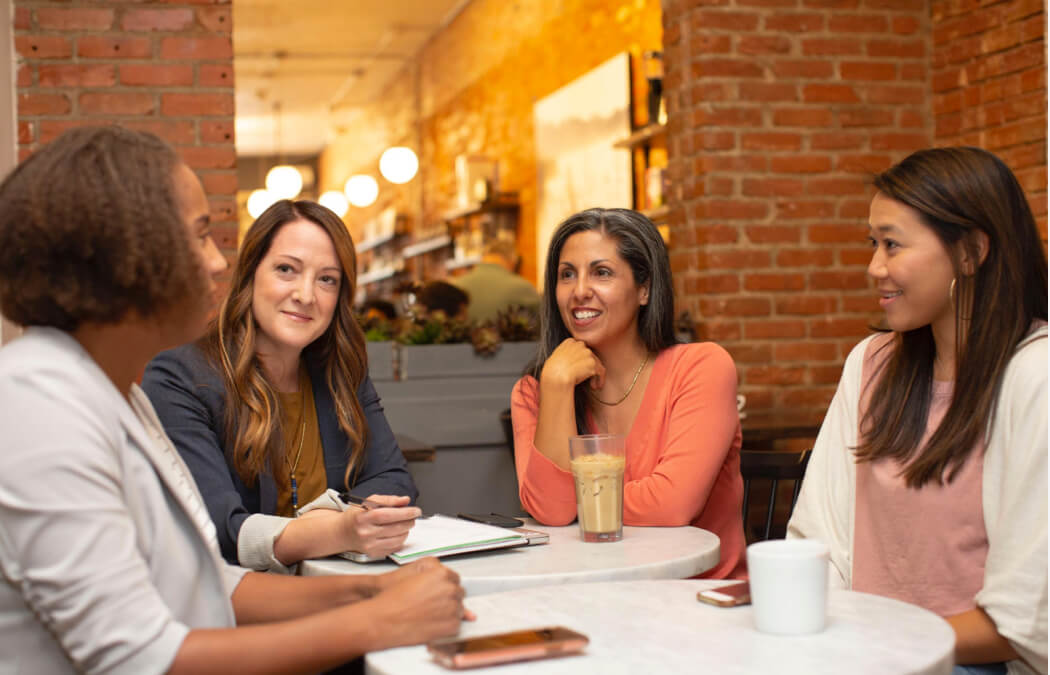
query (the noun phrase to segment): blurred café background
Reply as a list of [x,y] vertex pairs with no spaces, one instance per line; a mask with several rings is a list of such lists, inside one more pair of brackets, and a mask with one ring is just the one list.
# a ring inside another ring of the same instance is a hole
[[[773,448],[807,445],[826,408],[846,354],[880,315],[866,275],[867,176],[926,146],[970,143],[998,153],[1022,180],[1046,241],[1047,185],[1046,9],[1043,0],[301,0],[86,1],[0,0],[11,21],[0,34],[0,172],[73,125],[111,123],[153,131],[174,144],[205,182],[221,247],[233,258],[242,229],[271,201],[282,196],[318,199],[341,214],[359,249],[358,299],[393,297],[409,283],[455,278],[476,265],[487,242],[501,238],[516,247],[520,275],[539,286],[548,235],[563,217],[590,206],[636,208],[660,225],[670,249],[681,334],[689,339],[718,341],[737,363],[747,420],[797,432],[762,436]],[[394,430],[420,443],[414,470],[425,495],[426,472],[491,471],[496,483],[514,480],[498,417],[530,351],[502,346],[503,366],[475,357],[418,356],[406,346],[379,339],[369,355]],[[4,341],[16,331],[5,323]]]

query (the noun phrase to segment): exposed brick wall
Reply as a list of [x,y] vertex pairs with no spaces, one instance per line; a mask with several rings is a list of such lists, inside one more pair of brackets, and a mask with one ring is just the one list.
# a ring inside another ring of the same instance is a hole
[[869,191],[865,178],[914,150],[931,144],[933,136],[929,108],[929,7],[917,0],[665,0],[663,21],[668,99],[672,265],[680,309],[690,309],[702,337],[720,342],[734,356],[751,415],[773,409],[819,420],[833,393],[845,355],[879,315],[864,269],[871,253],[865,242]]
[[112,123],[154,133],[172,143],[189,166],[197,171],[209,196],[216,240],[227,255],[233,255],[236,246],[235,197],[237,185],[234,140],[234,106],[230,0],[212,0],[208,3],[119,1],[64,3],[16,0],[14,30],[19,65],[17,74],[19,155],[21,159],[71,126]]
[[934,121],[934,140],[937,145],[975,145],[997,153],[1014,171],[1027,192],[1045,243],[1047,232],[1047,141],[1046,18],[1044,0],[1014,0],[978,3],[974,0],[935,0],[932,4],[932,102]]
[[[500,189],[520,192],[521,206],[518,245],[523,258],[522,275],[534,279],[536,264],[536,167],[532,104],[624,50],[638,58],[644,50],[661,48],[661,0],[532,0],[525,2],[474,0],[442,31],[434,37],[374,105],[348,119],[345,132],[321,155],[321,189],[340,189],[347,176],[360,170],[378,177],[378,156],[388,145],[417,142],[415,115],[417,90],[422,121],[421,176],[406,186],[393,186],[380,179],[382,192],[373,210],[353,210],[345,217],[352,230],[375,215],[376,210],[393,203],[410,215],[419,212],[419,189],[423,190],[424,223],[435,223],[443,212],[455,208],[454,158],[461,153],[486,155],[500,160]],[[643,79],[636,95],[644,96]]]

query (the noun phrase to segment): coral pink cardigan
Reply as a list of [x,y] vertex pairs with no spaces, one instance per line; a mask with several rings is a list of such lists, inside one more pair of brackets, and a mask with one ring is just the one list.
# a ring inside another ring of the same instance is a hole
[[[695,526],[714,532],[720,539],[720,563],[703,576],[711,578],[740,578],[746,576],[745,541],[742,520],[743,485],[739,465],[741,435],[736,403],[737,372],[729,354],[713,342],[672,346],[657,355],[641,405],[627,438],[624,495],[624,524],[638,526]],[[559,526],[569,524],[577,517],[572,473],[561,469],[533,446],[539,406],[539,385],[533,377],[525,376],[515,385],[512,395],[512,417],[515,434],[515,453],[520,499],[527,511],[541,523]]]

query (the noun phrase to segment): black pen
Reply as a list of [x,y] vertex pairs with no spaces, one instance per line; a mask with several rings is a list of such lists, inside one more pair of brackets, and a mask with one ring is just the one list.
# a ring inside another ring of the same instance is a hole
[[346,503],[359,506],[365,511],[381,508],[385,505],[371,500],[353,495],[347,492],[343,492],[339,497]]

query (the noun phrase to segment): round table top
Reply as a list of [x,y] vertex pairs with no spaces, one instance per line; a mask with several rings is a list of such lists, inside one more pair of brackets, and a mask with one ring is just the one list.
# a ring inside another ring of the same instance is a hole
[[[657,527],[624,527],[621,542],[587,543],[580,540],[578,526],[548,527],[527,519],[525,527],[550,533],[550,542],[545,544],[444,557],[442,562],[457,572],[468,595],[473,596],[529,587],[575,583],[645,579],[682,579],[697,575],[714,567],[719,561],[720,548],[718,536],[708,531],[690,526],[669,528]],[[355,563],[339,557],[302,561],[299,572],[304,575],[347,574],[380,574],[397,568],[394,562]]]
[[[471,673],[528,674],[633,673],[833,673],[870,674],[899,673],[950,673],[954,657],[954,632],[946,621],[923,608],[887,598],[849,591],[830,591],[826,630],[814,635],[782,636],[759,633],[753,626],[751,606],[721,608],[696,601],[696,591],[723,585],[725,581],[691,580],[667,580],[586,584],[518,590],[469,599],[466,604],[479,615],[477,621],[462,623],[461,638],[558,624],[588,635],[590,643],[581,655],[473,669]],[[451,672],[432,661],[424,645],[375,652],[366,656],[366,672],[371,675],[444,674]]]

